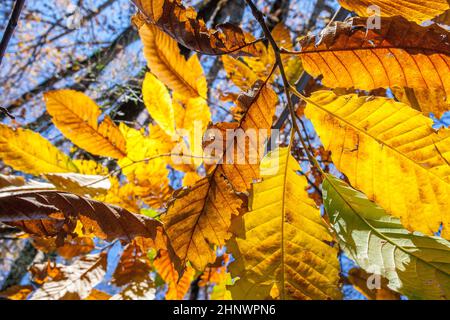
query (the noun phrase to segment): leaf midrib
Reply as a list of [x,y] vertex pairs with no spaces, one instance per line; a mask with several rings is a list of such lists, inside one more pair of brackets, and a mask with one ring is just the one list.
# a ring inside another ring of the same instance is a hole
[[[183,78],[179,72],[173,68],[164,54],[156,43],[156,37],[155,35],[155,40],[154,45],[155,43],[155,49],[158,53],[159,58],[169,71],[175,75],[179,82],[180,81],[186,88],[187,86],[188,90],[192,96],[192,98],[199,97],[200,97],[206,100],[206,98],[200,95],[196,88],[193,87],[187,80]],[[186,60],[183,61],[187,62]]]
[[288,164],[290,157],[291,148],[293,137],[291,135],[291,143],[289,143],[289,147],[286,151],[286,159],[284,171],[283,183],[282,200],[283,198],[282,205],[282,209],[281,214],[282,212],[281,223],[281,244],[282,266],[282,273],[281,271],[282,279],[282,290],[280,295],[283,300],[287,299],[286,298],[285,279],[285,250],[284,245],[285,237],[284,233],[285,219],[285,213],[286,215],[285,208],[286,200],[287,178]]

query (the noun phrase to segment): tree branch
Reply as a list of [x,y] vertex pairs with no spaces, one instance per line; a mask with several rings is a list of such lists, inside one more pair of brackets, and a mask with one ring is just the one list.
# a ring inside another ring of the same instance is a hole
[[251,0],[246,0],[251,10],[253,15],[256,19],[260,25],[265,35],[273,49],[275,55],[276,63],[280,71],[283,83],[283,87],[286,98],[287,99],[288,109],[291,116],[292,124],[292,130],[295,130],[297,133],[306,155],[308,158],[312,166],[315,166],[322,173],[322,169],[315,159],[302,136],[300,128],[298,126],[295,115],[295,111],[294,106],[292,102],[290,90],[290,85],[285,72],[280,52],[280,49],[273,37],[265,21],[264,17],[262,13]]
[[[5,107],[11,113],[36,96],[47,90],[49,90],[57,83],[63,79],[72,75],[87,67],[93,67],[90,69],[98,73],[99,69],[95,68],[96,65],[101,65],[106,66],[110,60],[112,60],[116,54],[122,51],[124,47],[125,47],[134,41],[138,39],[138,35],[135,29],[130,26],[123,31],[117,38],[113,40],[109,46],[100,49],[84,60],[74,63],[54,76],[44,81],[36,86],[32,89],[24,93],[18,98]],[[86,81],[84,78],[80,81],[80,85],[85,87]],[[0,114],[0,120],[2,118]]]
[[16,0],[16,2],[10,18],[0,44],[0,65],[1,67],[2,60],[8,46],[10,40],[16,27],[22,10],[25,2],[25,0]]
[[[305,88],[308,83],[312,78],[309,74],[304,71],[303,71],[299,79],[296,83],[296,90],[300,92],[302,92]],[[286,120],[289,114],[289,109],[285,108],[280,115],[276,122],[272,128],[275,129],[280,129]],[[339,9],[334,16],[334,21],[342,21],[348,16],[349,12],[345,9],[341,7]],[[293,100],[292,100],[294,104],[298,102],[298,98],[296,97],[295,96]]]
[[7,277],[4,281],[0,289],[0,291],[4,291],[9,287],[20,283],[20,281],[25,275],[28,271],[29,267],[34,260],[38,251],[34,247],[30,241],[27,241],[26,245],[22,250],[17,258],[14,262]]

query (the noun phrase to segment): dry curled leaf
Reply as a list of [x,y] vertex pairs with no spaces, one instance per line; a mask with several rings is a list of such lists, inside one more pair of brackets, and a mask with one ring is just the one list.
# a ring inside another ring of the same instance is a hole
[[82,223],[86,234],[93,233],[98,237],[111,241],[117,239],[129,241],[138,236],[156,240],[161,223],[146,216],[134,214],[122,208],[66,192],[52,191],[43,191],[39,192],[18,192],[10,195],[0,196],[0,221],[18,227],[31,234],[39,236],[57,236],[62,239],[73,232],[79,219]]
[[249,54],[258,54],[258,51],[252,42],[248,42],[243,31],[239,27],[229,23],[225,23],[217,26],[217,30],[212,29],[208,29],[204,21],[197,18],[197,13],[194,8],[190,7],[186,8],[180,0],[132,0],[140,10],[145,21],[150,24],[155,24],[165,32],[175,39],[184,46],[192,50],[206,54],[215,55],[238,53]]
[[344,22],[336,22],[322,31],[321,36],[311,36],[303,38],[300,42],[301,48],[300,56],[306,71],[315,77],[323,76],[322,83],[326,86],[333,88],[353,88],[367,90],[380,88],[407,87],[423,90],[440,90],[447,101],[450,96],[450,49],[449,32],[434,24],[426,27],[420,26],[399,16],[390,18],[381,18],[381,29],[367,29],[367,18],[352,18]]

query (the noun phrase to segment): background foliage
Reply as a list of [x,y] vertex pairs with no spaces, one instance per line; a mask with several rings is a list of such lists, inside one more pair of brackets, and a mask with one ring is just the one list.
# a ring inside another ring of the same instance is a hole
[[[137,8],[130,0],[51,1],[27,1],[0,70],[2,105],[13,117],[0,112],[0,188],[0,295],[10,299],[241,299],[253,298],[308,299],[448,299],[450,292],[450,246],[447,240],[450,223],[448,204],[450,139],[448,135],[449,48],[446,14],[448,1],[438,1],[432,6],[422,1],[399,1],[395,7],[388,1],[275,0],[254,2],[264,15],[273,44],[244,0],[184,1],[187,11],[176,1],[167,1],[161,12],[148,10],[149,1],[134,1],[145,15],[134,16]],[[192,135],[195,120],[202,120],[202,132],[210,122],[218,129],[234,128],[281,129],[280,148],[255,165],[202,165],[202,144]],[[366,30],[365,9],[369,2],[380,5],[384,14],[380,30]],[[188,164],[174,164],[169,157],[176,142],[185,142]],[[223,38],[208,29],[228,21],[242,29],[229,28],[232,36]],[[0,10],[0,26],[6,26],[15,1],[4,1]],[[369,290],[366,280],[375,273],[382,275],[379,289]],[[276,158],[283,169],[271,176],[262,173]],[[335,22],[355,13],[363,17],[344,22]],[[280,57],[285,72],[275,68]],[[298,87],[289,89],[283,79]],[[285,51],[280,56],[273,45]]]

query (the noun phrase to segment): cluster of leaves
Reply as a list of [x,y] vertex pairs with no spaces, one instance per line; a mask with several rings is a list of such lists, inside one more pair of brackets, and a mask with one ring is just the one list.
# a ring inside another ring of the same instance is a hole
[[[362,16],[331,23],[317,36],[305,36],[294,46],[287,28],[280,24],[270,31],[263,16],[251,0],[246,1],[265,34],[261,40],[228,23],[210,30],[192,8],[185,8],[179,0],[133,0],[140,12],[132,19],[139,31],[148,67],[142,89],[144,103],[154,123],[139,129],[114,122],[95,102],[82,93],[68,89],[45,93],[46,109],[56,127],[76,146],[103,161],[71,158],[34,131],[0,125],[0,159],[17,171],[42,178],[38,181],[10,175],[1,177],[0,202],[0,222],[22,229],[37,248],[73,261],[70,265],[52,262],[36,264],[31,269],[32,286],[11,287],[1,295],[18,299],[153,299],[158,287],[167,287],[165,299],[182,299],[189,291],[192,281],[214,299],[341,299],[343,282],[348,281],[369,298],[399,299],[400,294],[414,299],[449,299],[450,291],[450,214],[447,202],[450,191],[450,134],[447,129],[433,130],[429,112],[439,115],[449,110],[450,80],[450,44],[448,31],[435,23],[425,27],[416,23],[432,19],[449,8],[448,1],[340,1],[342,6]],[[220,163],[209,165],[203,159],[204,142],[194,132],[213,128],[223,130],[272,129],[278,105],[286,108],[291,116],[282,145],[265,155],[254,145],[237,146],[226,141]],[[180,53],[178,43],[201,54],[220,55],[227,75],[243,93],[226,97],[235,101],[232,121],[212,124],[207,83],[197,53],[187,58]],[[113,296],[93,288],[105,277],[109,246],[95,247],[104,240],[111,242],[118,239],[125,245],[111,282],[122,290]],[[381,6],[380,29],[367,29],[366,8],[369,2]],[[344,280],[338,259],[342,251],[359,265]],[[298,92],[294,85],[303,70],[315,78],[304,92]],[[324,147],[312,145],[302,116],[310,119]],[[174,191],[168,177],[171,170],[183,174],[182,188]],[[373,272],[382,278],[380,289],[369,291],[366,280]],[[226,157],[243,152],[246,164],[228,162]],[[250,151],[258,155],[256,163],[248,161]],[[183,165],[173,161],[173,155],[183,158]],[[301,100],[295,110],[293,94]]]

